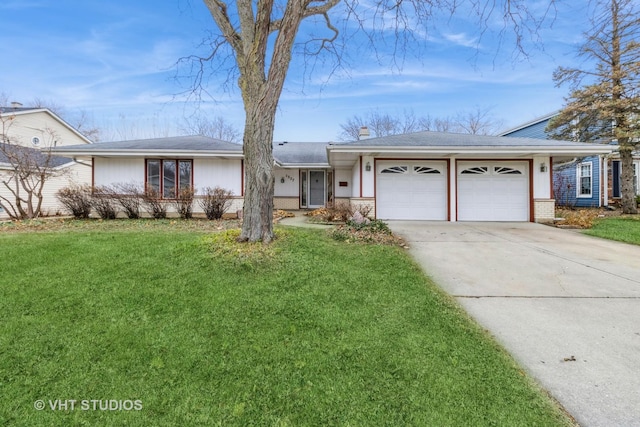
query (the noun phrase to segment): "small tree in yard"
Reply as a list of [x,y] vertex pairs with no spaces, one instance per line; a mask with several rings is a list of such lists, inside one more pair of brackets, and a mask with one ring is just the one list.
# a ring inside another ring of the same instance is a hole
[[218,186],[214,188],[208,187],[204,190],[202,198],[199,199],[199,203],[208,219],[212,220],[221,219],[231,204],[233,195],[233,192]]
[[88,219],[91,212],[92,192],[92,188],[87,185],[82,186],[73,186],[65,187],[57,191],[56,196],[62,205],[77,219]]
[[8,116],[0,116],[0,185],[10,193],[7,197],[0,194],[0,205],[13,220],[36,218],[42,214],[43,190],[46,182],[50,179],[65,174],[64,170],[56,168],[60,165],[60,159],[52,155],[50,149],[53,145],[56,135],[52,129],[45,129],[45,141],[38,141],[42,150],[26,146],[16,137],[12,136],[11,127],[15,116]]

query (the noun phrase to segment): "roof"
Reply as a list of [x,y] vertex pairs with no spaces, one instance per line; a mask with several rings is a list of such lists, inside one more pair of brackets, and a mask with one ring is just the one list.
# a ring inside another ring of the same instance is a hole
[[36,110],[41,111],[45,111],[46,109],[45,108],[37,107],[4,107],[0,106],[0,114],[13,113],[18,113],[32,111]]
[[459,147],[463,148],[484,147],[544,147],[569,146],[582,147],[589,144],[575,142],[532,138],[494,136],[452,133],[424,131],[413,133],[387,136],[343,143],[331,143],[330,149],[334,147],[448,147]]
[[306,142],[281,142],[274,143],[273,150],[274,159],[279,166],[303,167],[308,165],[313,166],[324,166],[329,167],[326,149],[328,143]]
[[[39,165],[44,165],[47,160],[48,156],[44,153],[38,149],[28,147],[18,146],[13,146],[8,148],[10,149],[14,147],[20,150],[24,150],[30,153],[29,156],[33,156],[35,158]],[[73,159],[66,157],[53,156],[48,160],[49,166],[54,168],[62,166],[71,162],[73,162]],[[10,167],[11,162],[5,154],[2,148],[0,148],[0,167],[7,165]],[[5,146],[7,144],[0,144],[0,145]]]
[[242,145],[232,143],[200,135],[194,136],[184,136],[107,142],[84,145],[74,145],[54,148],[53,152],[57,154],[67,154],[77,156],[135,156],[142,155],[147,156],[151,154],[160,156],[179,155],[211,155],[222,154],[234,157],[241,157],[243,150]]
[[388,136],[343,143],[335,143],[328,145],[327,150],[330,164],[337,167],[349,167],[362,155],[379,157],[444,158],[460,157],[475,158],[527,158],[535,156],[552,156],[556,158],[605,154],[611,153],[616,148],[608,145],[583,143],[564,141],[532,138],[491,136],[424,131],[415,133]]

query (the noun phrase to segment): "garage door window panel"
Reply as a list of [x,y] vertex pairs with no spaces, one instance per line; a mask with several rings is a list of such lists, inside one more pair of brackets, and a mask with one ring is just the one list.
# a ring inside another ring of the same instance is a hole
[[388,167],[383,169],[380,173],[385,174],[403,174],[407,173],[408,169],[408,166],[391,166],[393,167]]
[[472,167],[465,169],[460,173],[463,175],[485,175],[489,174],[489,168],[486,166],[480,166],[478,167]]
[[435,168],[423,166],[414,166],[414,169],[413,169],[416,174],[441,174],[441,172]]
[[501,167],[496,167],[494,168],[494,172],[499,175],[522,175],[522,173],[520,170],[508,167],[504,167],[500,166]]

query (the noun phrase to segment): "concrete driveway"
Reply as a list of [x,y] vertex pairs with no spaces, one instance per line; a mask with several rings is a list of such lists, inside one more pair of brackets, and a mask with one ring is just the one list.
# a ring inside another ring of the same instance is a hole
[[525,369],[547,389],[582,426],[640,426],[640,247],[590,237],[571,230],[564,230],[533,223],[460,223],[405,221],[388,221],[392,230],[410,243],[410,252],[432,278],[458,301],[477,322],[493,334]]

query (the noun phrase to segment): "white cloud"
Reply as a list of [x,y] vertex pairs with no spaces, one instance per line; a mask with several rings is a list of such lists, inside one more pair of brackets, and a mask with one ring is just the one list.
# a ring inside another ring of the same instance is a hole
[[465,33],[454,33],[456,34],[450,33],[451,34],[444,33],[443,36],[446,40],[455,44],[456,45],[469,48],[479,48],[479,41],[478,37],[472,37]]

